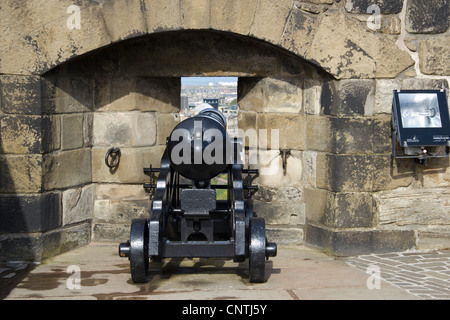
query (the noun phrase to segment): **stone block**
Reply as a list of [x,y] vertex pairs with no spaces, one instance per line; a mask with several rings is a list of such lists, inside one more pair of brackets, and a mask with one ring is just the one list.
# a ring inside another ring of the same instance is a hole
[[293,0],[287,0],[274,1],[266,0],[262,0],[258,2],[252,26],[250,30],[250,35],[269,42],[275,44],[279,43],[292,8],[293,6]]
[[95,109],[99,111],[157,111],[161,113],[166,113],[179,112],[180,108],[180,98],[181,82],[179,78],[150,78],[146,77],[138,78],[113,77],[104,79],[100,78],[96,79],[96,86],[100,90],[96,90],[95,103]]
[[90,79],[82,77],[77,77],[57,76],[53,75],[47,77],[43,83],[42,95],[43,107],[47,110],[51,110],[55,113],[75,113],[88,112],[93,110],[93,83]]
[[5,193],[38,193],[42,191],[43,177],[43,156],[40,154],[29,154],[27,155],[0,155],[0,171],[2,174],[2,182],[0,185],[0,192]]
[[345,0],[345,9],[351,13],[371,13],[371,11],[369,12],[368,11],[369,6],[373,5],[377,5],[380,9],[380,13],[385,14],[400,13],[402,9],[403,5],[403,0],[391,0],[387,1],[367,0]]
[[291,153],[286,159],[285,169],[283,166],[283,162],[279,150],[249,149],[249,163],[254,167],[259,169],[259,177],[253,182],[267,186],[278,187],[296,185],[300,184],[302,180],[302,163],[301,156],[293,151]]
[[362,116],[373,113],[374,106],[375,84],[375,80],[342,80],[340,81],[333,81],[324,83],[322,89],[321,100],[321,104],[323,108],[323,113],[328,115],[339,116]]
[[327,199],[327,209],[324,211],[322,223],[327,226],[335,228],[368,228],[376,226],[375,215],[375,204],[371,193],[359,192],[354,193],[329,193]]
[[410,33],[443,33],[449,28],[450,20],[450,0],[408,0],[406,11],[406,30]]
[[[101,9],[101,6],[97,5],[87,6],[81,13],[82,17],[79,29],[72,29],[67,27],[67,21],[69,17],[65,11],[69,5],[65,5],[63,10],[58,11],[61,15],[51,19],[47,18],[46,21],[33,30],[28,31],[23,37],[35,53],[33,73],[42,74],[56,66],[72,58],[110,44],[111,42]],[[49,12],[55,11],[52,7]]]
[[331,152],[334,144],[334,132],[332,132],[330,118],[325,116],[320,116],[316,115],[312,116],[308,115],[306,123],[307,127],[306,132],[306,141],[307,149],[310,150],[326,152]]
[[332,153],[343,154],[366,153],[368,154],[375,153],[387,153],[391,151],[391,117],[372,117],[370,118],[330,118],[331,129],[333,140],[331,147]]
[[181,1],[170,0],[162,2],[158,0],[144,0],[145,13],[147,24],[148,33],[166,31],[170,31],[182,29],[181,6]]
[[370,192],[382,190],[390,190],[398,187],[410,185],[414,180],[414,163],[402,161],[392,161],[391,156],[383,154],[377,155],[363,155],[359,154],[349,155],[343,155],[318,153],[317,158],[317,170],[316,174],[317,180],[317,187],[326,189],[335,192]]
[[119,243],[128,241],[130,237],[130,224],[116,224],[94,223],[92,231],[92,241],[112,242]]
[[92,184],[85,187],[81,187],[73,189],[68,189],[62,193],[62,207],[63,227],[71,224],[78,223],[84,221],[92,220],[94,215],[93,213],[94,199],[94,190],[95,188],[93,184]]
[[60,200],[61,198],[59,193],[50,193],[46,194],[26,195],[0,195],[0,212],[2,212],[2,216],[0,220],[0,232],[4,233],[37,232],[45,232],[49,230],[57,228],[61,225],[60,210]]
[[313,151],[304,151],[303,154],[303,180],[304,186],[309,187],[316,187],[316,172],[317,152]]
[[387,37],[378,35],[366,29],[357,22],[334,10],[328,10],[324,15],[306,57],[310,61],[316,63],[338,79],[343,79],[356,78],[360,79],[369,78],[393,78],[406,69],[414,64],[414,62],[409,54],[399,49],[392,40]]
[[377,202],[379,223],[382,225],[388,225],[395,224],[396,226],[429,225],[448,225],[450,222],[449,212],[450,192],[447,188],[428,188],[418,189],[401,188],[391,191],[384,191],[379,193],[376,198]]
[[153,146],[156,142],[156,115],[152,112],[98,112],[94,114],[93,121],[93,142],[94,146],[100,146],[129,147],[134,146],[138,147],[145,146]]
[[3,113],[14,114],[39,115],[50,112],[51,110],[41,103],[41,78],[37,76],[5,75],[0,75],[0,109]]
[[84,130],[83,124],[84,114],[69,114],[61,116],[61,150],[68,150],[73,149],[82,148],[84,144],[84,134],[83,130]]
[[304,196],[306,216],[306,221],[311,221],[315,223],[321,223],[323,220],[324,214],[326,210],[328,201],[328,197],[329,191],[322,189],[304,187]]
[[182,23],[183,29],[209,29],[211,24],[211,20],[210,16],[211,10],[211,4],[209,0],[181,0],[181,11]]
[[149,218],[149,210],[151,207],[151,202],[148,196],[148,199],[137,199],[103,200],[96,200],[94,206],[94,219],[95,223],[121,223],[125,224],[130,223],[133,219],[140,218]]
[[179,114],[177,113],[173,113],[171,114],[158,114],[157,119],[157,144],[162,145],[166,145],[166,140],[170,135],[174,128],[179,124],[180,120]]
[[211,0],[211,28],[215,30],[220,30],[227,31],[244,35],[248,35],[250,31],[257,6],[258,0],[243,1],[239,0]]
[[397,79],[377,79],[376,81],[375,100],[375,104],[373,114],[391,114],[392,110],[393,92],[395,90],[401,90],[401,81]]
[[160,167],[161,159],[165,146],[159,146],[136,148],[121,148],[121,156],[119,166],[114,170],[107,167],[104,159],[109,147],[96,147],[92,148],[92,172],[93,182],[124,183],[144,183],[148,182],[148,176],[143,173],[143,167],[149,167],[151,163],[155,167]]
[[87,245],[90,241],[91,237],[91,227],[90,223],[84,223],[65,228],[60,228],[42,233],[33,233],[5,234],[0,240],[1,251],[0,256],[1,260],[14,261],[34,261],[38,262],[81,246]]
[[302,92],[303,82],[304,81],[292,79],[258,78],[239,78],[239,105],[242,110],[249,111],[276,113],[293,113],[297,114],[301,111],[303,91]]
[[297,54],[300,56],[305,57],[308,50],[311,45],[316,29],[317,31],[318,20],[316,15],[310,14],[294,6],[292,10],[283,33],[280,45],[288,50]]
[[[420,69],[422,73],[427,74],[433,75],[448,76],[450,73],[450,67],[448,63],[448,54],[450,50],[450,36],[442,36],[434,37],[421,41],[419,48],[419,59]],[[450,0],[447,6],[447,8],[450,13]],[[449,17],[446,21],[450,21]]]
[[325,227],[318,224],[314,224],[310,223],[305,225],[305,239],[306,245],[326,250],[335,255],[344,256],[378,253],[399,252],[414,249],[416,241],[414,231],[410,230],[373,230],[369,229],[363,230],[342,230]]
[[322,86],[322,79],[315,79],[312,77],[309,79],[305,79],[304,88],[304,108],[306,114],[316,115],[320,114],[321,104],[320,106],[320,101]]
[[43,168],[44,176],[43,186],[45,190],[59,189],[72,187],[90,183],[92,179],[91,151],[88,147],[83,149],[79,149],[67,151],[62,151],[57,153],[49,154],[45,156]]
[[304,232],[302,228],[297,228],[293,227],[289,228],[266,225],[266,230],[267,238],[269,242],[275,242],[278,246],[285,245],[300,245],[304,244]]
[[410,79],[405,79],[402,81],[402,85],[401,89],[404,90],[444,90],[448,91],[449,89],[449,83],[444,79],[433,79],[412,78],[414,79],[408,78]]
[[418,230],[417,245],[417,250],[444,250],[450,248],[450,233],[448,227],[444,227],[442,228],[431,228],[423,230]]
[[29,153],[39,153],[48,152],[59,146],[59,141],[57,124],[52,117],[46,116],[16,115],[0,115],[0,137],[1,145],[0,149],[2,153],[22,154]]
[[115,1],[104,3],[101,8],[104,21],[108,36],[110,37],[111,42],[114,42],[142,35],[147,33],[147,24],[145,15],[146,11],[145,3],[140,0],[131,0],[127,1]]
[[[304,150],[306,147],[306,117],[301,114],[276,114],[262,113],[257,115],[257,125],[259,137],[259,148],[280,149],[285,149]],[[261,130],[267,130],[267,135],[262,133]]]

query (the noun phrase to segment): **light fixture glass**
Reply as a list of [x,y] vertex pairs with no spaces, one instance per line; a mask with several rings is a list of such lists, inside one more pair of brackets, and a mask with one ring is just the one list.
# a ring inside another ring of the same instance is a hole
[[437,94],[433,93],[417,93],[413,94],[403,93],[399,92],[399,98],[403,128],[442,128],[442,124],[441,120]]

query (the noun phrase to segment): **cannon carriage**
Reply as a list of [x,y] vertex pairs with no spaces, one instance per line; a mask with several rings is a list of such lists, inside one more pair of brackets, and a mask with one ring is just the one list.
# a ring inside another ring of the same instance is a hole
[[[244,169],[241,159],[242,149],[242,141],[237,138],[230,139],[226,131],[226,120],[222,113],[214,109],[205,109],[196,116],[183,121],[175,128],[167,139],[167,145],[161,160],[160,168],[145,168],[144,172],[150,176],[157,175],[155,184],[152,180],[143,187],[152,189],[152,199],[148,219],[134,219],[131,224],[129,241],[119,244],[119,255],[130,259],[130,269],[133,283],[149,282],[149,261],[160,261],[166,258],[217,258],[232,259],[236,262],[249,261],[249,281],[254,282],[265,282],[265,260],[277,254],[277,244],[268,242],[266,236],[264,219],[256,216],[253,210],[251,194],[258,187],[251,185],[252,176],[259,174],[257,169]],[[227,184],[215,184],[213,180],[220,176]],[[227,190],[221,194],[227,195],[218,198],[217,190]]]

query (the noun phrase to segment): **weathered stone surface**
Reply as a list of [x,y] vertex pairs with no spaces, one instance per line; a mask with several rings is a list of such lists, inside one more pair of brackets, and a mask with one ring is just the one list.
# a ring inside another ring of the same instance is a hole
[[337,228],[352,228],[371,227],[375,226],[375,217],[374,202],[371,193],[356,192],[354,193],[328,193],[327,202],[327,206],[324,212],[323,211],[322,223],[327,226]]
[[0,155],[0,171],[2,174],[2,182],[0,185],[0,192],[5,193],[38,193],[42,191],[43,169],[43,160],[41,154],[30,154],[28,155]]
[[283,47],[303,57],[305,57],[308,50],[311,45],[315,32],[317,29],[318,20],[316,16],[312,14],[307,13],[301,10],[294,6],[291,12],[291,14],[285,28],[280,44]]
[[55,113],[69,113],[88,112],[93,110],[93,88],[92,81],[89,79],[81,77],[76,77],[56,76],[52,75],[45,78],[42,87],[42,101],[44,110],[51,110]]
[[0,110],[4,113],[35,115],[40,115],[50,111],[43,106],[41,102],[41,78],[37,76],[1,75],[0,76]]
[[62,193],[62,208],[63,226],[81,222],[93,219],[94,195],[95,188],[93,184],[92,184],[82,188],[71,189],[67,190]]
[[382,253],[403,251],[415,248],[416,241],[414,231],[410,230],[374,230],[368,229],[364,231],[357,231],[341,230],[329,228],[316,224],[306,224],[305,229],[305,243],[310,246],[328,250],[335,255],[356,255],[374,253]]
[[323,107],[323,113],[325,114],[337,116],[361,116],[372,113],[374,108],[375,80],[342,80],[340,81],[335,81],[327,82],[322,86],[321,103]]
[[115,170],[110,170],[105,163],[105,155],[109,148],[107,147],[96,147],[92,148],[92,174],[93,182],[107,182],[130,183],[144,183],[148,181],[148,176],[143,173],[143,167],[149,167],[151,163],[155,167],[159,167],[160,165],[162,155],[165,148],[163,145],[159,146],[136,148],[121,148],[121,157],[119,167]]
[[371,13],[371,11],[369,12],[368,11],[369,6],[374,5],[378,6],[380,10],[380,13],[386,14],[393,13],[398,13],[402,10],[403,4],[403,0],[345,0],[345,9],[349,12],[353,13]]
[[257,6],[253,24],[250,30],[250,35],[263,40],[267,41],[271,43],[278,44],[280,40],[288,18],[293,5],[293,0],[282,0],[276,1],[264,0],[260,0]]
[[400,89],[407,90],[444,90],[448,91],[449,89],[449,83],[444,79],[433,79],[425,78],[413,79],[409,78],[411,79],[404,79],[402,82],[402,88]]
[[[381,190],[389,190],[404,186],[409,186],[414,179],[414,164],[410,162],[400,161],[394,161],[392,164],[390,155],[339,155],[318,153],[317,158],[317,187],[326,189],[335,192],[371,192]],[[390,167],[393,163],[393,168]]]
[[48,193],[50,194],[28,195],[0,195],[0,211],[2,214],[0,221],[0,232],[5,233],[32,232],[44,232],[59,227],[61,223],[60,214],[60,193]]
[[44,176],[43,188],[46,190],[65,188],[86,184],[92,182],[92,176],[91,153],[89,148],[85,148],[83,149],[79,149],[67,151],[62,151],[57,153],[46,155],[43,166]]
[[450,191],[446,188],[435,188],[413,189],[400,188],[389,192],[380,192],[376,198],[379,212],[378,215],[380,224],[394,224],[398,226],[415,225],[446,225],[450,224],[450,218],[448,214],[449,210],[450,196]]
[[299,113],[302,107],[302,92],[303,81],[295,79],[256,78],[245,78],[239,80],[239,103],[240,109],[247,111],[278,113]]
[[111,78],[100,78],[96,79],[95,110],[102,111],[156,111],[163,113],[178,112],[180,107],[180,97],[181,83],[180,79],[174,78],[132,78],[115,77]]
[[84,223],[64,228],[60,228],[43,233],[36,233],[26,234],[26,233],[6,235],[0,239],[0,245],[2,249],[0,254],[3,259],[10,261],[14,260],[27,261],[41,261],[53,256],[76,248],[88,244],[91,238],[91,227],[90,223]]
[[[448,58],[450,50],[450,36],[445,36],[435,37],[425,40],[420,43],[419,51],[420,65],[421,72],[426,74],[446,76],[450,75],[450,67],[448,63]],[[450,7],[450,2],[448,6]]]
[[406,30],[411,33],[443,33],[449,28],[450,20],[450,0],[408,0],[406,14]]
[[[306,116],[299,114],[294,115],[288,114],[275,114],[263,113],[257,115],[257,127],[259,134],[259,147],[262,148],[280,149],[285,149],[304,150],[306,146]],[[261,130],[267,130],[267,135],[262,132]],[[289,136],[289,139],[284,138]]]
[[417,248],[420,250],[431,250],[448,249],[450,246],[450,235],[449,228],[444,226],[439,228],[428,228],[424,230],[419,230],[418,235]]
[[270,225],[266,225],[266,234],[269,242],[274,242],[278,245],[299,245],[304,244],[304,231],[302,228],[298,228],[292,227],[293,228],[279,227]]
[[73,149],[82,148],[84,143],[83,123],[84,115],[82,114],[72,114],[68,115],[63,115],[61,118],[61,148],[64,150],[68,150]]
[[150,0],[145,0],[141,2],[143,2],[145,10],[145,14],[147,23],[147,28],[149,33],[154,32],[168,31],[177,30],[182,28],[181,7],[181,1],[176,1],[172,0],[168,1]]
[[386,37],[376,35],[371,32],[364,29],[361,25],[356,22],[351,20],[344,15],[336,11],[328,10],[325,14],[315,35],[311,47],[308,52],[306,58],[311,61],[316,63],[339,79],[352,78],[393,78],[413,64],[411,57],[405,52],[400,50],[393,41]]
[[111,42],[114,42],[132,37],[135,37],[147,33],[147,24],[145,15],[146,11],[145,4],[140,0],[130,0],[128,1],[110,1],[103,4],[101,8],[104,21],[108,36],[110,37]]
[[[0,115],[0,151],[3,153],[22,154],[29,153],[37,153],[48,152],[58,146],[58,137],[54,135],[59,133],[56,127],[57,124],[53,122],[51,117],[45,116],[11,115]],[[57,132],[52,132],[54,128]]]
[[171,113],[173,114],[158,114],[157,123],[157,144],[164,145],[166,144],[166,140],[170,135],[173,130],[180,121],[180,119],[179,114],[175,113]]
[[184,29],[206,29],[210,28],[210,5],[211,1],[207,0],[181,0],[181,10],[182,24]]
[[211,27],[216,30],[220,30],[233,32],[245,35],[249,34],[257,6],[258,0],[240,1],[242,0],[211,0]]
[[294,151],[291,151],[291,155],[288,156],[286,161],[285,172],[284,172],[282,159],[279,149],[275,150],[249,149],[249,163],[259,170],[259,177],[254,182],[262,185],[276,187],[284,187],[292,185],[296,185],[300,183],[302,178],[302,161],[299,154]]
[[156,143],[156,132],[157,128],[156,121],[156,115],[152,112],[147,112],[143,113],[137,112],[111,112],[106,112],[104,113],[95,113],[93,121],[93,145],[99,146],[132,147],[151,146]]
[[373,113],[375,114],[379,114],[383,113],[387,114],[391,114],[392,110],[393,92],[395,90],[401,90],[401,81],[396,79],[376,79],[375,100],[375,105]]
[[101,223],[94,223],[92,230],[92,241],[111,242],[126,242],[130,237],[130,224],[123,224]]

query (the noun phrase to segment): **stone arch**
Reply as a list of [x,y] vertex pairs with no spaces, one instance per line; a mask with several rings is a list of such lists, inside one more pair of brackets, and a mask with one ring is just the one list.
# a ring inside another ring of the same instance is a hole
[[[336,3],[312,13],[294,0],[283,0],[279,1],[261,0],[242,1],[236,0],[173,0],[169,1],[143,0],[131,0],[127,1],[114,0],[110,1],[80,3],[81,29],[69,29],[66,24],[71,15],[67,11],[70,3],[48,1],[37,6],[37,0],[24,5],[22,16],[16,17],[17,6],[5,7],[12,12],[4,21],[11,31],[10,39],[0,64],[0,72],[10,74],[41,74],[70,59],[123,40],[147,34],[180,30],[212,30],[228,32],[261,40],[282,48],[321,67],[338,79],[353,78],[388,78],[395,77],[413,63],[408,54],[401,50],[387,37],[376,35],[356,21],[345,15],[340,5]],[[31,30],[16,32],[26,19],[30,22]],[[22,38],[16,42],[18,33]]]

